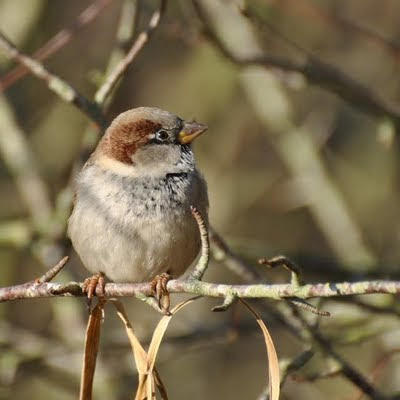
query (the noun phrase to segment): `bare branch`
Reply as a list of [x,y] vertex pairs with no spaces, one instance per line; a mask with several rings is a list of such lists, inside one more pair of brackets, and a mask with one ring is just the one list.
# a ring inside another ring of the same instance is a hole
[[212,311],[215,312],[221,312],[225,311],[233,305],[237,301],[237,297],[236,295],[232,293],[228,293],[225,298],[222,304],[216,306],[212,308]]
[[237,275],[241,277],[244,281],[248,283],[258,281],[261,279],[261,276],[256,270],[253,266],[246,262],[236,254],[232,252],[221,236],[211,227],[209,230],[211,245],[211,252],[214,259],[218,262],[224,263],[227,268]]
[[380,98],[370,90],[335,67],[309,55],[302,61],[291,60],[283,57],[278,57],[265,54],[260,56],[248,57],[242,57],[232,53],[225,45],[216,32],[209,18],[200,1],[194,0],[193,2],[197,13],[204,25],[204,33],[209,39],[220,51],[223,55],[235,64],[242,66],[258,65],[270,68],[271,67],[277,68],[286,71],[298,72],[305,76],[311,84],[315,84],[329,91],[334,93],[353,106],[363,111],[377,116],[390,118],[396,126],[400,126],[400,111],[399,107],[395,106]]
[[[33,54],[33,58],[41,61],[47,59],[70,41],[76,33],[89,24],[95,19],[106,6],[110,4],[113,0],[96,0],[88,6],[76,19],[70,26],[63,29],[54,36],[37,51]],[[6,74],[0,81],[0,90],[4,91],[27,74],[30,70],[22,65],[18,65]]]
[[125,74],[137,55],[149,40],[159,24],[162,16],[166,8],[167,2],[166,0],[161,0],[160,6],[153,14],[146,29],[140,33],[127,54],[117,65],[107,78],[96,94],[95,99],[96,104],[100,105],[100,106],[104,104],[121,77]]
[[[370,281],[331,283],[319,283],[300,286],[289,284],[272,284],[236,285],[209,283],[191,280],[172,280],[167,283],[167,288],[170,293],[185,293],[220,298],[234,295],[238,298],[261,298],[279,300],[295,298],[306,299],[321,297],[326,298],[330,297],[384,293],[389,294],[400,294],[400,281],[386,281],[382,280]],[[73,296],[78,297],[83,296],[82,287],[83,283],[71,282],[65,284],[55,283],[40,283],[30,282],[20,285],[0,288],[0,302],[30,298],[41,298],[67,296]],[[105,297],[140,297],[152,295],[151,283],[107,283],[105,287]]]
[[312,338],[323,350],[327,354],[334,359],[339,365],[341,374],[343,375],[351,382],[360,389],[363,393],[368,395],[372,400],[385,400],[389,398],[379,391],[357,370],[350,364],[339,354],[333,349],[331,342],[327,339],[315,328],[300,314],[296,312],[296,316],[301,322],[307,331],[311,334]]
[[[72,168],[68,182],[65,188],[58,193],[56,211],[63,225],[65,226],[71,210],[73,198],[73,187],[72,183],[76,175],[86,161],[88,157],[94,149],[102,133],[95,129],[90,123],[84,131],[81,145],[81,149]],[[118,62],[124,58],[125,54],[125,44],[130,43],[135,30],[137,15],[137,0],[125,0],[122,5],[119,24],[118,25],[116,41],[113,49],[109,57],[108,64],[106,68],[106,76],[110,73]],[[115,88],[107,98],[107,101],[99,106],[104,114],[116,92]],[[121,83],[122,79],[118,81]]]
[[270,268],[283,267],[288,270],[291,274],[291,283],[295,285],[299,285],[302,283],[301,278],[301,272],[298,266],[286,256],[279,255],[269,259],[262,258],[258,260],[258,263],[270,267]]
[[343,30],[352,33],[356,34],[371,42],[373,42],[384,47],[388,51],[389,51],[396,62],[400,62],[400,45],[393,40],[366,26],[351,20],[344,16],[335,13],[329,12],[321,6],[305,0],[287,0],[279,2],[279,7],[282,7],[291,12],[299,13],[314,20],[316,19],[322,22],[333,26],[339,30]]
[[[290,315],[271,307],[267,308],[266,302],[262,302],[258,305],[266,314],[275,318],[288,329],[291,333],[305,342],[315,341],[321,348],[326,353],[339,365],[338,372],[341,373],[364,393],[368,393],[373,399],[382,400],[386,398],[371,385],[361,373],[345,360],[332,347],[329,341],[318,331],[309,325],[292,303]],[[377,288],[380,286],[388,288],[387,284],[397,286],[397,290],[400,290],[400,283],[376,281],[347,283],[329,283],[300,286],[294,285],[287,285],[285,290],[290,287],[290,291],[298,287],[301,292],[304,288],[308,294],[319,292],[318,297],[330,297],[325,295],[332,290],[337,291],[337,295],[332,296],[337,298],[344,299],[346,295],[364,294],[371,293],[370,290],[378,289],[377,293],[384,293]],[[220,238],[215,244],[222,243],[223,256],[221,259],[230,270],[229,264],[240,262],[241,269],[231,269],[246,282],[253,282],[252,275],[245,272],[252,271],[252,266],[242,261]],[[305,329],[299,329],[293,317],[294,312]],[[263,392],[259,399],[265,398],[267,392]],[[243,285],[242,288],[251,287],[255,285]],[[311,297],[297,297],[304,300]],[[270,285],[275,288],[281,285]],[[312,290],[307,291],[307,287]]]
[[38,78],[44,81],[48,88],[56,94],[63,100],[68,103],[73,104],[89,117],[94,122],[102,128],[106,127],[105,119],[99,107],[94,103],[89,100],[75,89],[66,81],[54,74],[50,72],[38,61],[20,52],[12,42],[0,31],[0,47],[8,58],[14,60],[27,68]]
[[27,136],[18,123],[15,113],[6,98],[5,94],[0,94],[0,155],[13,178],[17,189],[30,215],[35,230],[40,232],[48,225],[52,215],[52,207],[49,190],[42,176],[34,153],[30,147]]

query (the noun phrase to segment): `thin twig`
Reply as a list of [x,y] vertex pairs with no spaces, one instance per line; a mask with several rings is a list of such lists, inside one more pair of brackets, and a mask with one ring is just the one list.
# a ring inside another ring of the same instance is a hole
[[[304,351],[295,357],[289,360],[285,359],[280,359],[281,381],[280,383],[281,389],[288,376],[294,372],[302,368],[314,355],[314,351],[309,349]],[[269,400],[269,388],[267,384],[261,394],[257,398],[257,400]]]
[[42,178],[38,164],[34,153],[31,148],[26,134],[18,123],[17,118],[5,95],[0,93],[0,155],[14,180],[18,192],[30,216],[30,222],[36,232],[43,232],[43,230],[47,230],[49,222],[52,216],[52,207],[49,190],[44,179]]
[[[310,336],[315,340],[322,349],[340,365],[340,372],[345,376],[364,393],[368,392],[373,399],[377,400],[381,400],[385,399],[381,393],[376,391],[374,387],[353,367],[348,363],[337,353],[333,350],[329,341],[319,332],[313,331],[309,333],[309,329],[303,330],[299,329],[292,316],[288,317],[274,308],[267,308],[266,303],[263,302],[258,305],[264,311],[266,315],[273,316],[282,324],[294,335],[304,341],[308,341]],[[320,295],[316,297],[330,297],[325,295],[333,288],[340,289],[336,297],[340,296],[342,298],[348,294],[354,290],[358,283],[362,285],[356,290],[360,289],[363,293],[358,294],[366,294],[376,285],[371,282],[366,282],[350,283],[346,282],[333,284],[331,283],[311,285],[313,288],[309,294],[319,287],[322,290],[317,290]],[[233,269],[245,282],[253,282],[251,275],[246,273],[247,270],[252,271],[252,266],[242,261],[224,242],[223,251],[224,257],[222,261],[227,262],[235,263],[240,261],[241,269]],[[292,304],[291,310],[297,315],[302,316]],[[306,323],[305,319],[301,317],[301,324]],[[298,285],[287,285],[293,289]],[[307,287],[312,288],[308,285],[304,286],[300,286],[299,289]],[[397,286],[400,294],[400,281]],[[306,296],[301,299],[311,298]],[[276,288],[277,285],[271,285]],[[251,288],[252,285],[246,286]],[[173,284],[172,280],[169,284]],[[367,288],[367,292],[363,291]]]
[[233,293],[228,293],[225,298],[222,304],[215,306],[212,309],[213,312],[221,312],[225,311],[233,305],[237,301],[238,297]]
[[105,103],[108,97],[119,80],[126,72],[140,51],[149,40],[159,24],[162,16],[166,8],[167,2],[166,0],[161,0],[160,6],[153,14],[146,29],[140,33],[129,51],[124,58],[120,61],[109,75],[104,83],[100,88],[96,94],[95,99],[96,104],[101,105]]
[[311,383],[320,380],[325,379],[329,379],[337,377],[341,375],[342,373],[342,369],[340,365],[336,365],[327,370],[319,371],[302,375],[293,375],[293,380],[296,382],[306,382]]
[[331,316],[330,312],[321,310],[318,308],[302,299],[291,299],[290,302],[294,305],[298,307],[320,316]]
[[[89,123],[83,134],[81,148],[78,156],[77,156],[69,177],[66,187],[60,191],[57,197],[56,212],[64,227],[71,212],[73,197],[73,183],[76,175],[86,161],[89,156],[94,149],[100,137],[103,132],[96,129]],[[125,56],[125,45],[130,42],[136,28],[137,18],[137,0],[125,0],[122,6],[117,32],[117,37],[106,68],[106,76],[110,73],[118,62]],[[107,101],[100,106],[104,113],[105,113],[112,99],[116,92],[114,88],[112,95],[108,96]],[[118,82],[122,83],[123,75]]]
[[[114,0],[96,0],[84,10],[82,12],[71,25],[61,30],[32,55],[34,59],[42,61],[49,58],[52,55],[67,44],[73,37],[77,33],[93,21],[107,5],[108,5]],[[18,65],[6,74],[0,81],[0,91],[4,91],[20,79],[30,72],[30,70],[22,65]]]
[[[125,58],[131,46],[131,43],[137,28],[139,17],[139,0],[124,0],[121,9],[120,18],[116,35],[115,43],[112,51],[110,55],[104,78],[107,81],[112,73],[115,71],[116,66],[120,64]],[[127,71],[125,69],[125,73],[119,77],[111,91],[106,96],[99,104],[105,113],[123,80]],[[104,89],[104,83],[99,85],[94,96],[95,100],[99,96]]]
[[[301,277],[301,271],[299,267],[292,261],[287,257],[282,255],[278,255],[269,259],[263,258],[259,259],[257,263],[271,267],[269,268],[283,267],[288,270],[291,274],[291,278],[290,282],[292,285],[299,286],[303,284]],[[330,316],[329,312],[321,310],[309,303],[302,299],[291,299],[290,302],[294,305],[311,312],[317,315],[324,316]]]
[[240,257],[231,250],[221,236],[211,227],[209,227],[209,233],[211,245],[211,253],[215,261],[219,262],[224,263],[227,268],[234,273],[242,278],[245,282],[249,283],[253,282],[260,281],[261,276],[256,270],[253,266],[246,262]]
[[[400,352],[400,348],[394,348],[380,356],[380,357],[375,365],[369,375],[369,379],[374,383],[376,383],[381,376],[383,372],[383,371],[387,365],[392,359],[395,356]],[[361,400],[363,397],[363,393],[361,392],[353,399],[356,400]]]
[[59,96],[63,100],[68,103],[73,104],[83,112],[94,122],[100,127],[104,129],[106,125],[104,117],[99,107],[94,103],[89,100],[70,85],[69,83],[58,76],[48,71],[40,62],[35,60],[29,56],[21,53],[13,43],[0,31],[0,47],[8,58],[14,60],[27,68],[38,78],[44,81],[48,88]]
[[291,284],[298,285],[302,285],[301,276],[301,272],[299,267],[292,261],[287,257],[282,255],[278,255],[268,259],[264,258],[259,259],[258,262],[260,264],[265,265],[271,268],[283,267],[288,270],[291,274]]
[[193,216],[198,224],[201,241],[202,244],[201,249],[201,255],[199,260],[195,268],[191,274],[190,273],[189,279],[196,280],[201,280],[207,268],[209,263],[210,253],[210,249],[208,231],[207,227],[204,220],[199,212],[196,207],[192,206],[191,209]]
[[339,364],[341,373],[364,393],[374,400],[385,400],[389,398],[379,391],[357,370],[333,349],[332,343],[328,340],[315,328],[299,313],[295,312],[297,318],[311,335],[313,340],[319,344],[325,353],[332,357]]
[[305,57],[302,61],[291,60],[286,58],[264,54],[260,56],[248,57],[242,57],[232,53],[225,45],[219,37],[211,23],[206,11],[198,0],[194,0],[195,9],[204,26],[204,32],[207,37],[217,48],[224,56],[237,65],[244,66],[257,65],[267,67],[272,67],[287,71],[296,72],[300,73],[306,77],[310,83],[317,85],[331,92],[336,94],[351,105],[363,111],[377,116],[390,118],[395,123],[396,127],[400,126],[400,110],[398,106],[393,105],[382,99],[376,94],[337,68],[318,59],[312,56]]
[[49,282],[63,269],[67,262],[68,262],[69,258],[68,256],[63,257],[58,263],[43,275],[35,280],[35,283],[42,283]]
[[318,6],[312,2],[303,0],[285,0],[280,2],[277,4],[290,12],[299,12],[302,14],[334,26],[339,29],[342,30],[359,35],[369,41],[374,42],[382,46],[388,50],[397,62],[400,62],[400,47],[398,43],[391,39],[384,36],[378,32],[366,26],[362,25],[358,22],[352,21],[341,15],[329,12],[321,6]]
[[139,293],[138,293],[134,296],[145,303],[151,307],[156,311],[164,315],[165,314],[164,310],[160,308],[158,303],[156,299],[153,297],[145,294]]

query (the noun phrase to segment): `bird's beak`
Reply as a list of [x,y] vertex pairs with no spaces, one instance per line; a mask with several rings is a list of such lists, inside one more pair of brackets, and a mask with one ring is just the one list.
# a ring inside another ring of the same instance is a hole
[[183,128],[178,135],[178,139],[181,144],[186,144],[190,143],[197,137],[209,128],[206,125],[194,122],[185,122]]

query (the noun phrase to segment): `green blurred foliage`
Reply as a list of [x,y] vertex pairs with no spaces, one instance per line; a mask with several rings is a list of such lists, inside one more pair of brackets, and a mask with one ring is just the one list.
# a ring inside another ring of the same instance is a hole
[[[284,253],[301,262],[307,281],[348,280],[354,270],[374,276],[399,278],[399,150],[391,122],[362,113],[321,88],[309,85],[297,75],[248,69],[244,71],[228,61],[195,30],[199,24],[188,1],[172,2],[159,30],[133,64],[108,113],[109,120],[126,109],[144,105],[165,108],[187,119],[194,118],[209,125],[209,132],[194,145],[199,164],[209,184],[211,223],[237,253],[249,260]],[[310,3],[331,15],[343,17],[396,42],[400,34],[400,4],[397,0],[301,1],[296,5],[291,1],[259,2],[257,11],[275,30],[243,27],[244,37],[229,15],[236,12],[228,0],[219,2],[223,13],[217,22],[228,42],[234,38],[244,52],[254,36],[258,40],[249,47],[285,57],[300,56],[277,32],[350,75],[387,100],[399,102],[399,45],[389,46],[365,34],[309,12]],[[254,399],[261,392],[267,372],[261,336],[238,308],[223,314],[210,314],[211,301],[203,300],[178,315],[168,336],[193,334],[189,340],[167,340],[160,355],[160,371],[172,399],[203,399],[207,398]],[[87,314],[83,299],[56,299],[2,304],[0,308],[0,398],[75,399],[78,392],[85,325]],[[11,105],[50,192],[52,203],[68,179],[70,168],[79,151],[82,135],[89,122],[82,113],[55,97],[41,81],[27,75],[2,94]],[[344,344],[339,351],[367,376],[383,352],[400,345],[398,337],[390,333],[399,329],[398,315],[376,315],[332,300],[323,305],[335,315],[328,321],[321,321],[321,331],[330,333],[332,341]],[[122,1],[114,0],[101,14],[44,64],[89,96],[95,92],[95,80],[102,75],[112,49]],[[32,254],[34,234],[23,222],[29,218],[28,210],[5,163],[0,158],[0,286],[29,281],[46,270]],[[90,1],[0,0],[0,27],[24,52],[33,53],[60,29],[70,24]],[[110,308],[106,313],[99,365],[95,380],[95,399],[127,399],[136,386],[136,376],[125,332]],[[310,383],[287,382],[283,389],[287,398],[324,399],[349,398],[355,394],[355,388],[340,377]],[[137,300],[125,300],[140,338],[148,338],[159,316]],[[303,344],[288,334],[280,325],[266,318],[281,357],[293,357],[303,349]],[[393,361],[384,373],[378,386],[389,392],[400,391],[399,366]],[[351,224],[351,233],[337,230],[332,198],[340,203]],[[206,280],[233,282],[239,280],[218,264],[211,264]],[[75,256],[58,279],[81,279],[86,275]],[[328,368],[323,356],[314,358],[301,373],[310,373]],[[334,193],[304,191],[320,173],[321,187]],[[151,1],[141,5],[141,27],[157,2]],[[265,272],[268,281],[282,281],[288,278],[283,272]],[[15,65],[0,57],[0,66],[3,76]],[[315,170],[297,174],[299,165],[312,166]],[[351,234],[360,248],[344,248],[340,244],[352,243]],[[382,305],[379,295],[372,304]],[[314,164],[307,163],[314,156]]]

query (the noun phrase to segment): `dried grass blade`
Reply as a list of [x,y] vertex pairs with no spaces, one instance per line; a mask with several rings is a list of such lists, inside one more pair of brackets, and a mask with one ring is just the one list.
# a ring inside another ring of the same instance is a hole
[[79,400],[92,400],[92,395],[93,383],[100,338],[101,328],[101,324],[103,319],[104,303],[101,302],[93,308],[90,314],[87,327],[85,341],[85,347],[81,381],[80,394]]
[[138,372],[138,388],[136,393],[135,400],[141,400],[146,397],[146,392],[147,372],[149,368],[150,363],[146,352],[140,343],[129,320],[123,305],[121,301],[115,300],[111,300],[116,309],[118,315],[123,322],[124,323],[128,338],[130,342]]
[[134,332],[122,303],[116,299],[112,301],[117,310],[118,315],[124,323],[129,340],[132,348],[139,375],[139,382],[135,400],[140,400],[147,399],[151,400],[155,398],[155,385],[158,388],[163,400],[168,400],[167,392],[155,367],[155,360],[161,343],[166,330],[173,315],[177,313],[181,309],[202,296],[198,296],[187,300],[174,307],[171,311],[171,315],[162,317],[154,331],[149,348],[148,353],[143,348]]
[[131,346],[136,363],[139,374],[145,374],[148,368],[148,357],[146,352],[140,343],[139,339],[137,337],[129,320],[123,305],[120,301],[116,300],[111,300],[116,309],[118,315],[124,323],[125,327]]
[[[148,354],[149,364],[149,368],[147,372],[147,376],[156,377],[154,373],[156,357],[164,335],[173,316],[181,309],[195,300],[202,296],[198,296],[180,303],[173,308],[170,315],[166,315],[162,317],[155,329],[152,338],[151,342],[149,346]],[[155,384],[153,379],[152,379],[147,381],[148,393],[149,397],[151,383]],[[164,385],[161,387],[157,385],[159,387],[160,393],[166,393]],[[154,380],[157,382],[157,379]]]
[[168,400],[168,396],[166,390],[166,389],[156,368],[154,368],[153,374],[155,382],[163,400]]
[[[155,395],[154,382],[153,374],[148,374],[147,377],[147,383],[146,387],[147,389],[147,393],[146,400],[151,400],[156,399]],[[140,396],[142,396],[142,393],[140,393]]]
[[244,304],[254,317],[259,325],[263,333],[265,341],[268,356],[269,378],[269,388],[270,400],[279,400],[280,390],[280,374],[279,363],[277,355],[273,341],[266,326],[260,317],[256,312],[247,302],[242,299],[239,300]]
[[172,317],[180,310],[184,307],[196,300],[202,297],[198,296],[189,299],[180,303],[174,307],[171,311],[171,315],[166,315],[162,317],[154,331],[151,342],[149,346],[148,355],[150,363],[150,371],[153,371],[156,358],[161,342],[170,322]]

